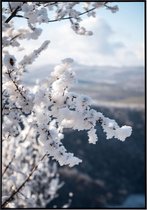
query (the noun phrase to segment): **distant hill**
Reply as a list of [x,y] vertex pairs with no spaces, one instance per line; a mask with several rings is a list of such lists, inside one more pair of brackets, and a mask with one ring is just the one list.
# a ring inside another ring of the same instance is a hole
[[72,202],[71,203],[70,208],[103,208],[107,206],[111,208],[116,208],[121,206],[126,208],[133,207],[141,208],[145,206],[145,138],[144,110],[140,110],[124,108],[119,108],[95,107],[97,110],[102,112],[106,116],[114,119],[121,125],[131,125],[133,129],[132,135],[123,142],[115,139],[107,140],[105,135],[100,126],[97,126],[98,142],[94,145],[88,143],[88,137],[85,131],[77,131],[65,130],[65,137],[63,140],[64,144],[68,151],[72,152],[84,161],[81,164],[72,168],[66,167],[60,167],[59,170],[62,180],[66,182],[59,192],[59,197],[49,204],[48,209],[55,205],[59,208],[68,200],[68,193],[73,192]]
[[[98,66],[90,66],[82,65],[75,63],[73,66],[77,76],[78,82],[72,89],[72,91],[76,91],[83,94],[91,96],[94,100],[93,104],[100,105],[98,104],[104,105],[121,106],[125,106],[144,107],[144,98],[145,84],[144,67],[139,66],[137,67],[126,67]],[[55,65],[50,65],[48,66],[43,66],[36,69],[32,69],[27,73],[25,74],[24,81],[27,85],[33,85],[37,79],[40,80],[49,76]]]

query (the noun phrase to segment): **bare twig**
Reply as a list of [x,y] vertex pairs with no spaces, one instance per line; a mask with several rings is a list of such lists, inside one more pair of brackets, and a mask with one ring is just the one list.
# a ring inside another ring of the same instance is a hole
[[10,2],[8,2],[9,8],[12,13],[12,10]]
[[26,19],[30,19],[27,17],[25,17],[21,15],[15,15],[15,17],[25,18]]
[[17,34],[17,35],[11,38],[10,43],[12,41],[21,35],[22,34]]
[[15,17],[20,8],[20,6],[18,6],[11,14],[6,20],[5,23],[7,23],[14,17]]

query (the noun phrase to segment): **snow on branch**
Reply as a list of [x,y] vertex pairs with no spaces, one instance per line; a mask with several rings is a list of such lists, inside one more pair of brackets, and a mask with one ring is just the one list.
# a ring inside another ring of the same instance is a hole
[[32,64],[42,51],[46,49],[48,46],[50,42],[51,41],[48,40],[44,41],[42,45],[38,49],[33,51],[30,55],[27,56],[27,55],[24,56],[22,60],[21,60],[19,64],[23,66],[30,65]]
[[[34,119],[37,126],[39,135],[39,139],[42,143],[45,151],[62,165],[68,165],[71,167],[81,162],[81,160],[73,156],[73,154],[67,152],[63,145],[61,141],[64,137],[63,130],[65,128],[71,128],[75,130],[87,130],[89,139],[89,143],[95,144],[98,139],[96,133],[95,127],[97,122],[101,125],[108,139],[114,137],[122,141],[131,135],[132,129],[130,126],[124,126],[120,127],[115,121],[105,117],[102,113],[98,112],[91,108],[91,99],[84,95],[79,95],[76,93],[70,91],[70,89],[74,84],[76,80],[75,76],[75,72],[72,70],[71,65],[72,59],[67,58],[63,60],[61,64],[56,66],[51,74],[51,78],[45,80],[41,82],[36,90],[35,97],[34,110]],[[47,91],[44,93],[45,89]]]

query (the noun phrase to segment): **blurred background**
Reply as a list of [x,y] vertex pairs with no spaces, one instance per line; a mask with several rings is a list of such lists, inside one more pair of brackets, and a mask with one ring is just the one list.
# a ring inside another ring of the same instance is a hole
[[94,145],[89,145],[87,133],[83,131],[78,132],[70,130],[69,129],[65,130],[65,136],[63,142],[68,151],[72,152],[83,161],[80,165],[72,168],[66,167],[59,167],[61,178],[65,183],[59,192],[59,197],[49,204],[48,208],[53,206],[58,207],[62,206],[67,199],[68,201],[69,192],[73,193],[72,201],[70,207],[73,208],[89,208],[108,207],[117,208],[122,207],[126,208],[133,207],[144,207],[145,203],[145,122],[144,99],[144,67],[111,67],[99,66],[91,68],[87,66],[78,65],[74,67],[77,69],[78,79],[78,83],[73,90],[91,96],[94,100],[92,107],[98,111],[102,112],[104,115],[117,121],[119,125],[128,125],[132,126],[133,130],[131,137],[127,138],[125,142],[122,142],[115,139],[107,140],[105,134],[99,125],[97,127],[98,142]]
[[[107,140],[101,128],[97,126],[98,141],[96,145],[89,145],[86,132],[78,132],[70,130],[65,130],[65,137],[63,141],[67,150],[72,152],[84,161],[80,165],[72,168],[66,167],[59,167],[61,178],[65,183],[59,192],[59,196],[47,206],[48,208],[55,207],[61,207],[69,197],[69,193],[72,193],[70,208],[97,208],[101,207],[112,208],[134,208],[136,207],[141,208],[145,207],[145,103],[145,80],[144,57],[144,8],[145,6],[143,2],[119,2],[111,4],[119,6],[119,10],[115,15],[105,9],[99,9],[96,18],[86,18],[82,21],[81,25],[94,32],[94,35],[90,37],[85,37],[74,34],[68,21],[61,21],[57,23],[51,23],[48,25],[43,24],[43,33],[38,41],[31,41],[31,43],[22,43],[26,49],[26,53],[38,48],[44,40],[49,39],[51,43],[46,51],[44,51],[32,66],[28,67],[28,71],[24,78],[24,83],[31,87],[38,80],[48,77],[54,66],[67,57],[72,57],[75,61],[73,68],[77,74],[78,82],[72,90],[84,94],[88,95],[93,98],[93,107],[108,117],[114,119],[121,125],[125,124],[132,126],[133,130],[131,137],[127,138],[124,143],[115,139]],[[18,53],[18,58],[22,57],[23,51]],[[17,23],[18,28],[21,23]]]

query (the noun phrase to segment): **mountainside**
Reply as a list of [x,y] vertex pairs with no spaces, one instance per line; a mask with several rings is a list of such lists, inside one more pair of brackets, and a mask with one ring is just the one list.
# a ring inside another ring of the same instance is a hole
[[94,104],[99,105],[99,101],[103,105],[109,102],[108,104],[125,106],[134,106],[139,107],[139,106],[143,107],[144,101],[144,85],[145,87],[144,78],[144,68],[142,67],[118,67],[100,66],[88,68],[90,67],[85,68],[79,68],[79,70],[77,66],[77,76],[79,83],[72,89],[77,91],[78,92],[90,95],[94,100]]
[[65,130],[64,144],[68,151],[75,152],[73,153],[84,161],[80,165],[73,168],[65,167],[60,167],[59,169],[62,180],[66,182],[59,192],[59,197],[50,203],[48,207],[55,205],[60,208],[68,199],[68,193],[72,191],[73,195],[70,208],[97,208],[109,206],[115,208],[123,206],[121,207],[144,207],[145,203],[145,195],[144,197],[145,189],[145,140],[144,111],[140,110],[124,108],[118,108],[94,107],[98,110],[104,113],[104,115],[114,119],[121,125],[132,125],[133,131],[131,137],[127,138],[125,142],[122,142],[115,139],[107,140],[105,134],[99,126],[97,126],[98,142],[94,145],[88,143],[88,138],[86,132],[82,131],[78,132],[77,131]]
[[[99,105],[107,105],[107,102],[109,102],[109,105],[116,106],[127,106],[144,107],[144,92],[145,88],[144,77],[144,67],[122,67],[100,66],[87,66],[76,64],[72,65],[76,73],[78,81],[72,89],[72,90],[82,94],[89,95],[94,100],[92,104]],[[30,86],[34,85],[36,80],[40,80],[45,78],[49,76],[54,67],[53,64],[49,66],[44,66],[34,70],[30,70],[24,77],[24,83]]]

